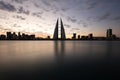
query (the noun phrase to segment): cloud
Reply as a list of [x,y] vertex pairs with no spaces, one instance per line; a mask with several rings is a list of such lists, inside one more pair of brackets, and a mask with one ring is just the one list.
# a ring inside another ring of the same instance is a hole
[[7,19],[9,18],[5,15],[0,15],[0,19]]
[[14,18],[22,20],[23,20],[27,19],[21,16],[17,15],[15,16],[12,17]]
[[64,12],[69,10],[71,8],[68,8],[62,7],[61,10],[62,11]]
[[36,13],[32,13],[32,15],[38,17],[38,18],[42,18],[42,16],[40,16],[44,13],[42,12],[34,12]]
[[118,17],[114,17],[113,20],[120,20],[120,16],[116,16]]
[[14,24],[13,27],[22,27],[17,24]]
[[78,25],[82,25],[84,28],[88,27],[88,23],[84,22],[86,21],[80,20],[78,23]]
[[0,1],[0,9],[12,12],[16,11],[16,7],[15,9],[14,5],[7,3],[6,3],[2,1]]
[[76,31],[81,29],[78,28],[72,28],[71,31],[75,31],[74,30]]
[[111,16],[111,13],[106,13],[97,19],[99,20],[97,21],[101,21],[107,19]]
[[86,9],[91,9],[96,7],[98,4],[98,2],[93,2],[89,4],[88,3],[89,7]]
[[72,25],[66,24],[64,24],[65,27],[70,28],[71,26]]
[[88,27],[88,24],[86,23],[82,23],[83,27]]
[[18,3],[23,4],[24,1],[29,1],[27,0],[12,0],[12,2],[14,2]]
[[24,9],[21,5],[21,8],[20,6],[17,13],[22,13],[28,15],[30,14],[30,11],[28,10],[24,10]]
[[41,0],[43,4],[45,4],[47,6],[51,6],[50,2],[49,2],[45,0]]
[[70,17],[66,18],[69,20],[67,21],[70,21],[74,23],[77,22],[77,19]]
[[8,28],[4,28],[1,24],[0,26],[0,30],[7,31],[12,31],[12,30]]
[[38,8],[41,6],[36,3],[34,3],[34,6]]

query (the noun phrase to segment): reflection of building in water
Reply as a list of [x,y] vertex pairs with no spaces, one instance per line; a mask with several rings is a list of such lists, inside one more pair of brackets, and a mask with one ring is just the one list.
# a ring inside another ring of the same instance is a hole
[[[113,44],[112,46],[113,42],[111,42],[107,41],[106,44],[106,61],[109,63],[111,61],[111,57],[113,52]],[[114,54],[115,54],[115,53],[114,52]]]
[[54,51],[56,59],[58,62],[63,62],[64,58],[65,50],[65,45],[64,41],[55,41],[54,44]]

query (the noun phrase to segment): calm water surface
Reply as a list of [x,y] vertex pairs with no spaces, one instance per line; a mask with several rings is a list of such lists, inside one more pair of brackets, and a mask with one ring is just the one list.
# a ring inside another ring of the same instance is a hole
[[120,42],[118,41],[0,41],[0,80],[12,80],[10,79],[17,80],[24,80],[28,79],[31,80],[36,80],[43,79],[41,80],[48,79],[56,79],[54,80],[61,79],[73,79],[77,78],[82,79],[92,79],[90,78],[97,79],[109,79],[113,78],[110,76],[120,76]]

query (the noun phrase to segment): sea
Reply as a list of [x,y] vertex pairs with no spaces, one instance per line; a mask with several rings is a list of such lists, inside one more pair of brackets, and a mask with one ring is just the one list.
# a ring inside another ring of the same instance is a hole
[[88,79],[94,80],[92,79],[99,80],[111,80],[117,78],[119,78],[120,74],[120,41],[58,41],[47,41],[42,40],[44,41],[0,41],[0,80],[70,80],[68,79],[76,80],[90,80]]

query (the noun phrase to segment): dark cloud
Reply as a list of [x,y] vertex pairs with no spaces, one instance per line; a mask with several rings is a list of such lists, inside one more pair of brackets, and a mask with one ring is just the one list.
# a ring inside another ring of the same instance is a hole
[[14,24],[13,27],[22,27],[17,24]]
[[43,4],[45,4],[47,6],[51,6],[50,2],[49,2],[45,0],[41,0]]
[[88,3],[89,7],[86,9],[91,9],[96,7],[98,3],[99,2],[93,2],[89,4]]
[[[44,0],[42,0],[42,2],[45,6],[41,5],[39,3],[35,2],[33,4],[36,8],[40,8],[44,11],[49,12],[51,10],[49,8],[51,7],[52,7],[49,3]],[[50,7],[48,8],[49,7],[45,7],[48,6]],[[54,7],[55,7],[55,6],[54,5]]]
[[78,22],[78,25],[82,25],[84,28],[88,27],[88,25],[85,21],[81,20]]
[[15,16],[12,17],[14,18],[22,20],[23,20],[27,19],[21,16],[17,15]]
[[38,17],[38,18],[42,18],[42,16],[43,12],[34,12],[36,13],[32,13],[32,15]]
[[19,8],[17,13],[22,13],[28,15],[30,14],[30,11],[29,10],[25,10],[22,6],[20,7]]
[[12,2],[14,2],[18,3],[23,4],[24,1],[29,1],[27,0],[12,0]]
[[71,26],[72,25],[66,24],[64,24],[65,27],[70,28]]
[[54,8],[50,9],[52,10],[54,14],[59,13],[60,9],[55,5],[54,4]]
[[86,27],[84,28],[88,27],[88,24],[87,23],[82,23],[83,27]]
[[2,1],[0,1],[0,9],[12,12],[16,11],[16,8],[14,7],[15,6],[9,3],[6,3]]
[[41,6],[36,3],[34,3],[34,6],[38,8]]
[[116,16],[118,17],[114,17],[113,20],[120,20],[120,16]]
[[70,17],[68,17],[67,20],[73,22],[73,23],[77,22],[77,19]]
[[107,19],[111,16],[111,13],[106,13],[97,19],[99,20],[97,21],[101,21]]
[[66,11],[70,9],[71,8],[61,8],[61,11],[65,12]]

